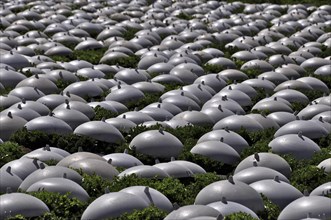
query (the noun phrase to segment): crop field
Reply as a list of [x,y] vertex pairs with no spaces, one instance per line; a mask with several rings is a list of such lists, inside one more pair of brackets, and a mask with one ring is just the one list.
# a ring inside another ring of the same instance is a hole
[[329,0],[314,1],[310,0],[246,0],[242,1],[190,0],[1,0],[0,5],[0,220],[22,219],[55,220],[164,220],[331,220],[331,5]]

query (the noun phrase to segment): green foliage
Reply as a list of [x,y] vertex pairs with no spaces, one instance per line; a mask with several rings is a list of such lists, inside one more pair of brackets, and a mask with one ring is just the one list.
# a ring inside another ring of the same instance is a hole
[[268,128],[270,129],[265,129],[261,131],[253,132],[248,132],[244,129],[242,129],[238,132],[237,133],[243,137],[248,143],[250,146],[242,151],[241,154],[241,158],[243,159],[257,152],[268,152],[270,151],[270,147],[268,147],[269,142],[273,139],[273,134],[274,136],[275,130],[272,128]]
[[265,209],[264,211],[261,211],[256,214],[261,218],[259,219],[268,220],[273,220],[277,219],[280,213],[280,207],[270,201],[265,195],[261,194],[263,201]]
[[182,12],[176,16],[177,18],[185,20],[189,20],[193,19],[193,16],[190,15],[184,12]]
[[265,95],[267,95],[264,89],[260,88],[256,88],[255,90],[257,91],[257,95],[253,98],[252,99],[252,104],[254,105],[258,102],[264,98],[268,97]]
[[107,48],[103,48],[99,49],[83,50],[74,50],[72,54],[65,56],[53,55],[55,56],[48,56],[55,61],[64,62],[69,62],[72,60],[84,60],[91,63],[95,65],[99,63],[100,59],[103,57],[105,52],[106,52]]
[[167,215],[167,212],[164,211],[154,206],[150,206],[142,210],[136,210],[130,213],[126,213],[116,218],[112,218],[112,220],[153,220],[160,220],[164,219]]
[[160,97],[163,94],[161,93],[145,93],[145,97],[141,99],[133,101],[130,102],[126,104],[127,108],[131,111],[132,111],[136,108],[138,108],[140,110],[147,106],[148,105],[155,102],[158,102]]
[[55,84],[56,84],[56,85],[58,88],[59,89],[62,91],[63,90],[73,82],[62,80],[64,79],[58,79]]
[[125,188],[132,186],[147,186],[155,189],[159,191],[167,197],[171,202],[176,203],[180,205],[184,205],[193,204],[196,196],[204,187],[214,182],[223,179],[214,173],[210,173],[195,175],[191,178],[181,179],[177,179],[169,177],[162,179],[158,179],[157,177],[149,179],[147,178],[140,178],[135,175],[130,175],[119,178],[120,177],[115,177],[112,181],[106,180],[99,176],[95,175],[89,175],[82,172],[83,179],[82,183],[82,187],[86,190],[92,199],[96,198],[104,194],[106,188],[111,192],[117,192]]
[[26,152],[25,152],[23,147],[18,145],[17,143],[11,142],[5,142],[1,144],[0,145],[0,167],[1,167],[5,164],[13,160],[18,159],[23,156]]
[[44,147],[47,143],[48,145],[49,138],[47,134],[43,132],[39,131],[28,131],[25,127],[17,131],[10,137],[10,141],[17,143],[33,150],[39,148]]
[[205,64],[203,67],[204,70],[206,74],[211,73],[218,73],[225,69],[223,66],[214,65],[210,64]]
[[10,139],[11,141],[30,149],[33,150],[43,147],[47,144],[51,146],[60,148],[69,152],[70,153],[76,153],[81,147],[85,151],[96,153],[101,153],[106,154],[115,152],[116,145],[96,140],[92,138],[86,136],[82,136],[74,134],[63,135],[55,134],[48,134],[44,132],[38,131],[29,131],[24,127],[13,134]]
[[292,109],[295,111],[299,112],[300,111],[307,106],[307,103],[296,102],[292,102],[291,105],[292,105]]
[[124,27],[126,28],[126,32],[123,34],[123,38],[126,40],[130,40],[135,37],[135,34],[140,30],[135,28],[130,27],[126,26],[128,27]]
[[138,63],[140,60],[139,56],[133,55],[125,58],[121,58],[115,59],[105,62],[105,64],[112,65],[118,65],[127,68],[137,68]]
[[105,52],[106,52],[107,48],[101,48],[103,49],[87,50],[75,50],[74,52],[74,56],[79,60],[84,60],[88,62],[89,62],[94,65],[99,63],[100,59],[103,57]]
[[31,195],[41,200],[47,205],[50,210],[50,213],[47,213],[35,219],[59,219],[57,220],[64,219],[62,220],[69,219],[80,219],[81,216],[85,209],[87,208],[88,204],[79,200],[76,198],[70,198],[70,193],[63,195],[57,193],[42,191],[40,192],[30,192]]
[[93,119],[93,120],[98,121],[99,121],[104,118],[105,119],[113,118],[117,116],[118,114],[116,113],[101,107],[101,105],[100,107],[99,105],[94,108],[95,115]]
[[291,155],[284,155],[283,158],[288,162],[292,169],[292,174],[290,179],[291,185],[292,185],[302,192],[307,189],[309,193],[310,192],[317,187],[331,180],[331,174],[325,173],[323,169],[317,168],[317,165],[324,160],[330,157],[331,147],[322,148],[320,152],[314,154],[310,160],[300,160],[296,159]]
[[225,216],[223,220],[257,220],[254,218],[250,215],[246,213],[240,212],[239,213],[235,213]]

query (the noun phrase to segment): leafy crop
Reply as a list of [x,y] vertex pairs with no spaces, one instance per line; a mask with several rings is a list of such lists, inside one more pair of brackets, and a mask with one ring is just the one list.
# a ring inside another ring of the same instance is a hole
[[26,152],[26,148],[25,150],[23,147],[18,144],[14,142],[5,142],[1,144],[0,145],[0,167],[1,167],[5,164],[16,159],[18,159],[23,156]]
[[162,220],[166,217],[168,213],[154,206],[150,206],[142,210],[136,210],[130,213],[126,213],[117,218],[113,218],[113,220],[138,220],[142,219],[147,220]]
[[87,207],[89,203],[83,202],[75,198],[70,198],[68,193],[64,195],[57,193],[51,192],[42,191],[38,192],[34,192],[28,193],[35,197],[41,200],[47,205],[50,210],[50,212],[43,215],[36,219],[59,219],[57,220],[64,219],[62,220],[69,219],[80,219],[81,216],[83,212]]

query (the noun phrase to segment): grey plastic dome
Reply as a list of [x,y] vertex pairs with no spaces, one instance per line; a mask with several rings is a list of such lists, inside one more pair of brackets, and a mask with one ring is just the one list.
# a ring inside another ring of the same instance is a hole
[[173,211],[167,215],[164,219],[165,220],[179,220],[192,219],[196,217],[202,217],[200,216],[207,217],[205,216],[211,217],[215,217],[219,216],[220,212],[215,209],[211,207],[203,205],[188,205],[186,206],[181,207],[178,209]]
[[48,79],[43,77],[39,77],[39,76],[37,73],[36,75],[23,80],[19,82],[16,86],[16,88],[25,87],[31,87],[36,88],[41,91],[45,94],[50,94],[59,92],[58,91],[58,89],[55,83]]
[[266,117],[266,116],[259,114],[248,114],[244,115],[252,119],[257,122],[265,129],[272,128],[276,130],[279,129],[279,125],[274,121],[271,119]]
[[281,173],[288,178],[291,176],[292,171],[290,166],[285,159],[276,154],[271,153],[261,152],[262,153],[257,153],[253,155],[247,157],[238,164],[234,172],[234,174],[235,174],[247,168],[249,168],[255,166],[254,163],[256,163],[260,167],[265,167],[273,169]]
[[64,177],[77,183],[77,184],[81,184],[82,180],[82,176],[80,174],[73,170],[66,167],[56,166],[48,166],[42,169],[38,169],[34,171],[26,177],[20,185],[19,188],[24,191],[26,191],[30,186],[38,181],[49,178],[62,178]]
[[197,142],[198,144],[207,141],[218,141],[222,139],[222,141],[230,146],[234,149],[239,153],[244,149],[248,147],[250,147],[249,146],[246,140],[236,133],[232,131],[228,130],[224,130],[220,129],[222,130],[217,130],[211,131],[201,136]]
[[60,119],[50,116],[43,116],[36,118],[26,123],[25,126],[29,131],[36,131],[36,130],[44,132],[50,134],[71,134],[72,132],[72,130],[70,126],[66,123]]
[[199,143],[193,147],[190,151],[193,154],[197,154],[202,155],[212,160],[219,161],[224,163],[233,165],[240,160],[240,156],[237,151],[235,151],[232,147],[227,144],[222,142],[223,141],[215,141],[211,140],[213,141],[207,141]]
[[267,118],[269,118],[276,122],[280,127],[281,127],[286,124],[292,121],[296,120],[296,116],[294,114],[287,112],[280,111],[278,112],[274,112],[268,115],[267,114]]
[[78,153],[74,153],[66,157],[59,162],[58,162],[56,166],[59,166],[68,167],[73,163],[81,160],[90,159],[95,159],[103,161],[107,161],[105,159],[98,155],[93,153],[87,152],[76,152]]
[[5,108],[7,108],[11,106],[11,105],[15,105],[15,104],[20,102],[21,100],[21,99],[13,95],[1,95],[0,98],[0,107]]
[[103,103],[107,104],[111,106],[120,114],[128,111],[128,108],[123,104],[119,102],[115,101],[107,100],[108,101],[104,101],[100,102]]
[[156,76],[151,79],[152,82],[165,83],[170,83],[179,84],[181,85],[185,83],[178,77],[179,76],[167,74],[164,74]]
[[177,90],[171,90],[165,93],[160,96],[160,99],[163,100],[167,98],[172,96],[176,96],[180,95],[181,96],[185,96],[191,99],[198,104],[201,104],[201,100],[195,95],[192,92],[188,91],[184,91],[180,89],[175,89]]
[[328,131],[325,128],[318,124],[313,121],[296,120],[288,123],[283,126],[279,129],[278,129],[274,135],[274,137],[279,137],[283,135],[290,134],[297,134],[300,132],[305,136],[311,139],[314,139],[326,136],[328,135]]
[[261,79],[257,78],[258,79],[248,79],[242,82],[243,84],[247,84],[253,87],[253,88],[257,88],[264,89],[264,91],[269,92],[273,92],[276,86],[275,84],[270,81],[266,79],[262,78]]
[[246,131],[256,131],[263,130],[263,128],[259,123],[252,119],[246,116],[238,115],[231,115],[233,116],[229,116],[219,121],[214,125],[213,130],[216,130],[228,128],[230,130],[235,131],[239,131],[242,127],[246,129],[248,130]]
[[235,63],[231,60],[227,58],[221,57],[217,57],[219,58],[214,58],[208,61],[207,64],[212,65],[218,66],[218,67],[226,69],[235,69],[236,67]]
[[315,153],[320,151],[321,149],[320,148],[315,142],[299,133],[298,135],[294,134],[290,134],[284,135],[281,136],[276,138],[269,143],[268,146],[272,148],[272,151],[278,154],[290,154],[294,156],[295,158],[300,159],[310,159]]
[[188,168],[177,163],[170,163],[167,162],[163,163],[158,163],[153,166],[156,167],[162,170],[167,173],[170,177],[177,178],[183,178],[190,177],[193,175],[192,171]]
[[238,181],[233,181],[232,177],[230,177],[229,180],[224,180],[218,181],[208,185],[199,192],[195,200],[195,204],[209,204],[214,202],[221,201],[224,196],[229,201],[236,202],[241,204],[249,208],[255,212],[264,210],[263,201],[260,195],[252,188],[248,185],[242,182]]
[[45,94],[36,88],[30,87],[19,87],[14,89],[9,92],[9,95],[12,95],[17,97],[21,99],[29,100],[33,100],[34,101],[44,96],[45,96]]
[[40,114],[33,110],[28,108],[21,108],[23,107],[19,104],[16,105],[11,107],[0,112],[0,115],[8,115],[9,111],[12,115],[18,116],[26,120],[27,121],[29,121],[33,119],[41,116]]
[[241,115],[245,114],[245,112],[243,108],[235,101],[231,99],[229,99],[225,96],[221,97],[214,96],[214,97],[203,105],[202,110],[211,107],[219,107],[221,104],[222,108],[225,108],[233,112],[234,113]]
[[325,169],[323,170],[327,173],[331,173],[331,165],[330,161],[331,163],[331,158],[327,158],[329,159],[326,159],[319,163],[317,167],[323,169]]
[[327,76],[331,75],[330,73],[331,71],[331,65],[324,65],[322,66],[321,66],[314,71],[314,74],[317,75],[323,76]]
[[11,70],[8,68],[1,68],[0,71],[0,81],[4,87],[15,87],[18,83],[27,78],[26,76],[21,73]]
[[132,86],[123,86],[118,85],[118,89],[115,90],[110,92],[106,97],[105,100],[110,101],[115,101],[126,104],[127,103],[136,101],[145,97],[144,93],[140,90]]
[[22,156],[23,157],[25,157],[33,159],[37,159],[43,162],[52,161],[58,162],[64,158],[63,156],[57,153],[52,151],[43,150],[39,150],[37,151],[32,151]]
[[77,75],[85,77],[90,79],[97,78],[104,78],[105,76],[105,75],[102,71],[95,69],[94,68],[94,67],[90,68],[84,68],[80,69],[77,71]]
[[183,111],[180,108],[173,104],[169,103],[164,103],[160,100],[162,102],[158,102],[152,103],[146,106],[146,108],[149,107],[155,108],[159,107],[166,110],[170,112],[171,114],[176,115],[181,112]]
[[72,94],[82,97],[93,97],[100,96],[103,92],[103,90],[93,82],[91,81],[83,81],[81,82],[77,82],[73,83],[66,87],[63,91],[63,93],[69,92]]
[[281,181],[277,176],[273,179],[268,179],[255,182],[249,185],[253,188],[259,193],[260,193],[266,196],[272,202],[278,206],[282,209],[284,208],[293,201],[303,196],[303,194],[297,189],[288,183]]
[[42,215],[45,213],[50,211],[46,204],[39,199],[30,195],[29,195],[22,193],[11,193],[9,194],[5,194],[0,196],[0,218],[3,219],[18,215],[21,215],[25,217],[37,217]]
[[269,71],[270,72],[265,72],[259,75],[258,74],[258,78],[264,78],[272,82],[276,85],[278,85],[288,80],[290,80],[286,76],[282,74],[277,72]]
[[274,100],[268,100],[270,101],[265,101],[256,103],[252,108],[252,110],[257,110],[261,111],[265,110],[266,111],[270,111],[271,113],[278,112],[293,112],[292,108],[284,103],[280,101]]
[[88,117],[80,111],[73,109],[70,108],[70,105],[68,105],[66,109],[62,109],[54,110],[53,112],[53,116],[62,120],[65,122],[74,130],[80,125],[89,121],[90,121]]
[[103,121],[89,121],[91,122],[87,122],[80,125],[74,130],[74,134],[82,135],[94,138],[94,139],[107,142],[108,143],[114,143],[112,144],[120,143],[125,140],[124,139],[124,138],[120,131],[110,124]]
[[301,110],[297,115],[299,117],[306,120],[311,119],[316,115],[323,112],[327,111],[331,111],[331,106],[329,106],[322,104],[318,104],[314,105],[309,105]]
[[169,212],[173,210],[173,208],[172,204],[168,198],[160,192],[152,188],[144,186],[132,186],[123,189],[118,192],[122,192],[132,194],[137,196],[145,200],[149,205],[153,205],[167,212]]
[[124,118],[129,120],[138,125],[142,123],[150,121],[154,121],[154,119],[152,117],[145,113],[137,111],[130,111],[128,112],[123,113],[120,115],[116,117],[119,118]]
[[138,82],[145,81],[148,79],[146,75],[141,71],[140,71],[137,69],[125,69],[121,70],[114,75],[115,78],[116,76],[116,79],[123,81],[128,84],[130,85]]
[[108,161],[112,165],[116,167],[128,168],[140,165],[144,165],[143,164],[140,160],[133,156],[129,154],[125,153],[113,153],[111,154],[110,154],[103,156],[104,159]]
[[314,77],[303,77],[296,80],[299,81],[300,81],[305,83],[312,87],[315,91],[316,90],[324,92],[329,93],[329,89],[327,85],[322,81]]
[[166,87],[161,84],[156,82],[139,82],[132,84],[132,86],[140,90],[145,93],[159,93],[163,92],[165,88]]
[[331,61],[326,59],[324,59],[320,57],[315,57],[308,59],[301,64],[300,66],[304,68],[305,69],[309,69],[313,71],[317,70],[318,68],[326,65],[330,65]]
[[136,175],[141,178],[155,178],[162,179],[170,176],[167,173],[160,169],[156,167],[147,165],[139,165],[127,169],[122,172],[117,176],[122,177],[130,175]]
[[199,165],[189,161],[179,160],[173,160],[170,162],[168,163],[178,164],[187,168],[194,174],[203,174],[207,172],[200,166]]
[[45,116],[49,114],[50,110],[47,106],[39,102],[35,101],[30,101],[22,100],[22,101],[12,105],[11,107],[16,107],[19,103],[23,109],[26,108],[32,109],[33,110],[40,114],[41,116]]
[[46,95],[38,99],[36,102],[43,104],[48,107],[48,108],[52,110],[53,109],[62,104],[66,102],[67,99],[69,99],[69,97],[67,97],[61,94],[48,94],[50,95]]
[[217,107],[206,107],[201,110],[201,112],[208,116],[209,118],[213,120],[213,125],[222,119],[223,119],[229,116],[233,115],[235,114],[231,111],[225,108],[221,108],[223,107],[220,105]]
[[17,191],[19,187],[22,182],[22,179],[13,173],[11,171],[11,167],[7,167],[6,169],[0,169],[0,180],[1,178],[0,185],[0,193],[6,193],[8,188],[15,192]]
[[222,89],[218,94],[217,92],[216,96],[226,96],[231,99],[237,102],[239,105],[244,106],[248,106],[252,105],[252,103],[251,99],[248,95],[241,91],[236,89],[231,89],[233,88],[229,86],[227,89]]
[[219,91],[226,86],[226,82],[217,74],[207,74],[209,75],[204,75],[197,78],[194,82],[194,84],[198,84],[207,85],[213,89],[216,93],[217,92]]
[[296,80],[289,80],[282,83],[275,87],[274,91],[276,92],[287,89],[291,89],[298,90],[298,89],[310,91],[314,89],[308,84],[304,82]]
[[270,64],[267,62],[263,60],[259,60],[257,59],[255,60],[251,60],[245,63],[241,66],[240,70],[245,71],[255,69],[253,70],[258,70],[262,72],[273,71],[274,69],[274,67]]
[[328,183],[325,183],[315,188],[310,194],[310,196],[327,196],[331,194],[331,182],[326,182]]
[[236,213],[243,213],[247,214],[256,219],[259,219],[257,215],[250,209],[245,206],[235,202],[229,201],[228,202],[224,196],[221,201],[215,202],[206,205],[213,208],[220,212],[221,215],[225,217],[225,216],[230,215]]
[[155,130],[152,130],[143,132],[138,135],[130,142],[129,146],[132,150],[134,148],[135,151],[155,157],[168,158],[173,156],[174,157],[178,156],[182,149],[183,145],[178,138],[171,134],[165,131],[159,130],[160,131]]
[[210,126],[214,124],[213,120],[207,115],[202,112],[191,110],[193,111],[188,110],[190,111],[185,111],[180,113],[173,117],[174,120],[179,119],[185,120],[186,121],[194,125],[201,126]]
[[213,94],[216,92],[208,86],[207,85],[199,84],[190,84],[192,85],[184,86],[182,89],[182,90],[187,91],[191,93],[197,97],[201,103],[205,103],[206,102],[212,98],[212,94]]
[[98,159],[88,158],[84,158],[86,159],[76,161],[70,164],[69,167],[75,169],[81,169],[82,171],[83,172],[88,174],[91,175],[95,174],[100,176],[104,178],[105,179],[111,180],[120,173],[110,164],[105,161],[103,161]]
[[110,118],[105,121],[105,122],[110,124],[116,128],[121,132],[128,132],[133,128],[137,126],[135,123],[128,119],[124,118]]
[[232,89],[235,90],[239,90],[243,92],[249,96],[251,98],[253,98],[257,96],[257,92],[252,86],[248,84],[238,83],[234,83],[229,85],[225,87],[224,88],[224,89],[228,89],[231,86]]
[[8,52],[1,55],[1,62],[10,66],[11,66],[17,70],[22,68],[31,66],[29,62],[24,56],[17,53],[9,52]]
[[48,178],[37,181],[30,186],[26,191],[29,192],[36,192],[42,190],[48,192],[54,192],[62,194],[70,193],[68,197],[71,198],[76,198],[81,201],[85,202],[86,201],[90,198],[88,194],[80,185],[73,181],[69,179],[63,178],[64,177],[60,178],[56,177],[58,178]]
[[[151,107],[146,107],[139,111],[146,114],[150,116],[155,120],[157,121],[161,121],[170,120],[174,116],[168,111],[159,107],[155,108]],[[159,106],[161,106],[160,104]]]
[[327,219],[331,217],[331,210],[329,205],[331,201],[331,199],[326,197],[318,196],[310,196],[306,197],[306,196],[293,201],[283,209],[278,217],[278,220],[299,219],[301,219],[306,218],[308,213],[310,213],[310,217],[315,218],[325,218]]
[[129,193],[121,192],[111,192],[113,193],[108,193],[99,197],[95,200],[87,207],[82,215],[81,220],[94,219],[103,219],[117,217],[127,212],[131,212],[137,210],[143,209],[148,207],[148,203],[142,198],[138,196]]
[[233,177],[233,179],[239,181],[249,184],[259,181],[267,179],[274,179],[275,176],[278,176],[279,179],[284,182],[289,183],[291,182],[284,176],[284,175],[277,171],[273,169],[265,167],[260,166],[254,166],[245,169],[241,171],[236,173]]
[[225,77],[230,80],[244,80],[248,79],[248,76],[246,74],[239,70],[233,69],[228,69],[224,70],[218,73],[218,75]]
[[84,114],[90,119],[92,119],[95,115],[95,113],[92,107],[91,108],[88,104],[78,101],[64,101],[67,103],[64,103],[58,106],[53,110],[56,111],[57,111],[61,109],[67,109],[67,105],[69,105],[70,109],[73,109],[78,111]]
[[24,158],[19,158],[21,159],[11,161],[7,163],[1,167],[1,170],[7,170],[9,166],[12,174],[19,176],[18,177],[23,180],[29,175],[36,170],[46,166],[47,168],[47,165],[42,162],[37,160],[38,159]]
[[331,111],[325,111],[323,112],[318,114],[313,117],[312,119],[319,120],[321,117],[324,122],[326,122],[331,123]]
[[1,123],[0,130],[0,138],[4,141],[5,141],[9,140],[10,136],[14,133],[20,129],[24,127],[24,126],[27,122],[26,120],[18,116],[14,115],[9,112],[8,113],[7,115],[1,114],[0,117],[0,125]]

